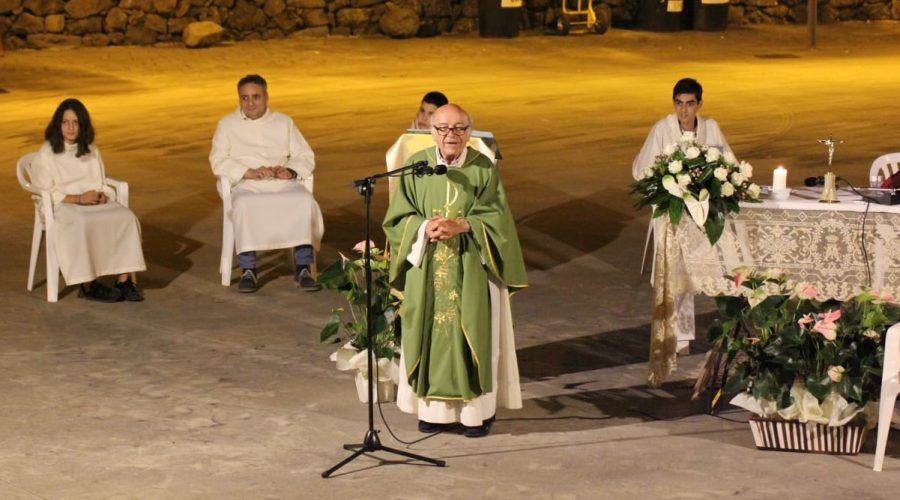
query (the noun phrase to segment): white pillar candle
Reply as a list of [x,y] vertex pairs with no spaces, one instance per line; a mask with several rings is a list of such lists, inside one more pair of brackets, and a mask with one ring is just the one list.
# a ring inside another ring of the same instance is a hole
[[772,186],[773,190],[781,190],[786,189],[786,185],[787,171],[784,167],[779,166],[774,170],[773,177],[773,181]]

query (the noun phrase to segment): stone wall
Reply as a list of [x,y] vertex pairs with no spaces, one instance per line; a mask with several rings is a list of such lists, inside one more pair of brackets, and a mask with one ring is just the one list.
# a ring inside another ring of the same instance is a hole
[[[225,27],[227,38],[237,40],[281,38],[287,36],[363,35],[426,36],[444,33],[477,33],[478,0],[0,0],[0,34],[7,49],[27,47],[40,48],[56,45],[78,45],[97,46],[125,44],[145,45],[168,41],[180,41],[186,26],[194,21],[212,21]],[[730,20],[735,23],[783,23],[806,22],[806,0],[732,0]],[[900,0],[819,0],[819,19],[824,22],[843,20],[900,19]],[[558,0],[526,0],[522,15],[522,29],[542,32],[556,21]],[[613,26],[633,27],[640,0],[601,0],[610,8]]]
[[[735,24],[778,23],[805,23],[807,16],[807,0],[730,0],[729,21]],[[900,0],[818,0],[818,20],[823,23],[851,20],[900,20]],[[526,10],[522,26],[525,30],[552,26],[558,14],[558,0],[525,0]],[[610,8],[612,15],[612,25],[621,28],[633,28],[636,23],[641,0],[594,0],[595,7],[601,2]]]
[[[729,20],[733,23],[805,23],[807,19],[807,0],[731,0]],[[817,13],[818,21],[822,23],[829,23],[837,21],[858,20],[881,20],[900,19],[900,0],[818,0]]]
[[187,24],[198,21],[212,21],[226,28],[226,38],[238,40],[282,38],[293,34],[309,36],[395,34],[391,23],[381,20],[390,11],[401,11],[406,15],[395,16],[400,24],[413,22],[414,30],[408,35],[433,35],[443,33],[468,33],[477,29],[478,0],[56,0],[0,0],[0,34],[7,49],[27,47],[40,48],[56,45],[82,45],[95,46],[129,44],[145,45],[168,41],[180,41]]

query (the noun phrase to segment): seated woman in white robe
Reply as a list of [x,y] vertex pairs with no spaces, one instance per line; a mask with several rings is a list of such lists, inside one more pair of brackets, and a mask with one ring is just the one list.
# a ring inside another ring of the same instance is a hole
[[[61,272],[68,285],[81,284],[79,295],[88,299],[106,302],[129,301],[142,301],[143,297],[131,278],[131,273],[144,271],[146,267],[142,251],[139,221],[129,209],[116,202],[116,192],[106,181],[103,162],[98,148],[93,144],[94,132],[87,109],[77,99],[66,99],[59,105],[45,131],[45,142],[37,153],[30,169],[33,186],[50,192],[54,206],[54,221],[57,228],[55,246]],[[106,275],[117,275],[114,287],[104,286],[96,278]]]

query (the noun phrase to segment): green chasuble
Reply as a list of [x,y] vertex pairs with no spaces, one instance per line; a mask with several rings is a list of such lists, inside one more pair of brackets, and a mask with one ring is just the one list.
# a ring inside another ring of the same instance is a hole
[[[511,293],[527,286],[527,277],[516,230],[497,171],[490,159],[469,147],[463,166],[449,168],[447,174],[419,177],[412,175],[402,177],[388,209],[383,226],[391,251],[390,279],[394,287],[404,293],[400,312],[405,365],[410,385],[419,397],[428,399],[469,401],[492,390],[491,343],[491,309],[488,280],[507,287]],[[436,214],[450,218],[465,217],[472,230],[444,242],[427,242],[420,267],[413,266],[406,260],[421,224]],[[435,147],[417,153],[407,160],[407,165],[426,158],[431,166],[437,165]]]

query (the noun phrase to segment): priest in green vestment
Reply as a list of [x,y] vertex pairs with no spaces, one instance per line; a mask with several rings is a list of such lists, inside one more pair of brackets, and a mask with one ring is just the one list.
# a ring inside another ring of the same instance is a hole
[[390,203],[383,225],[391,250],[391,283],[402,295],[401,379],[398,390],[398,406],[407,413],[417,413],[422,432],[436,432],[455,422],[464,424],[466,437],[486,436],[494,419],[497,407],[522,408],[509,301],[510,294],[527,286],[527,278],[516,229],[496,167],[490,159],[467,145],[472,126],[470,116],[459,106],[448,103],[432,115],[432,136],[437,146],[420,151],[408,159],[407,164],[427,159],[430,166],[447,165],[446,175],[403,176]]

